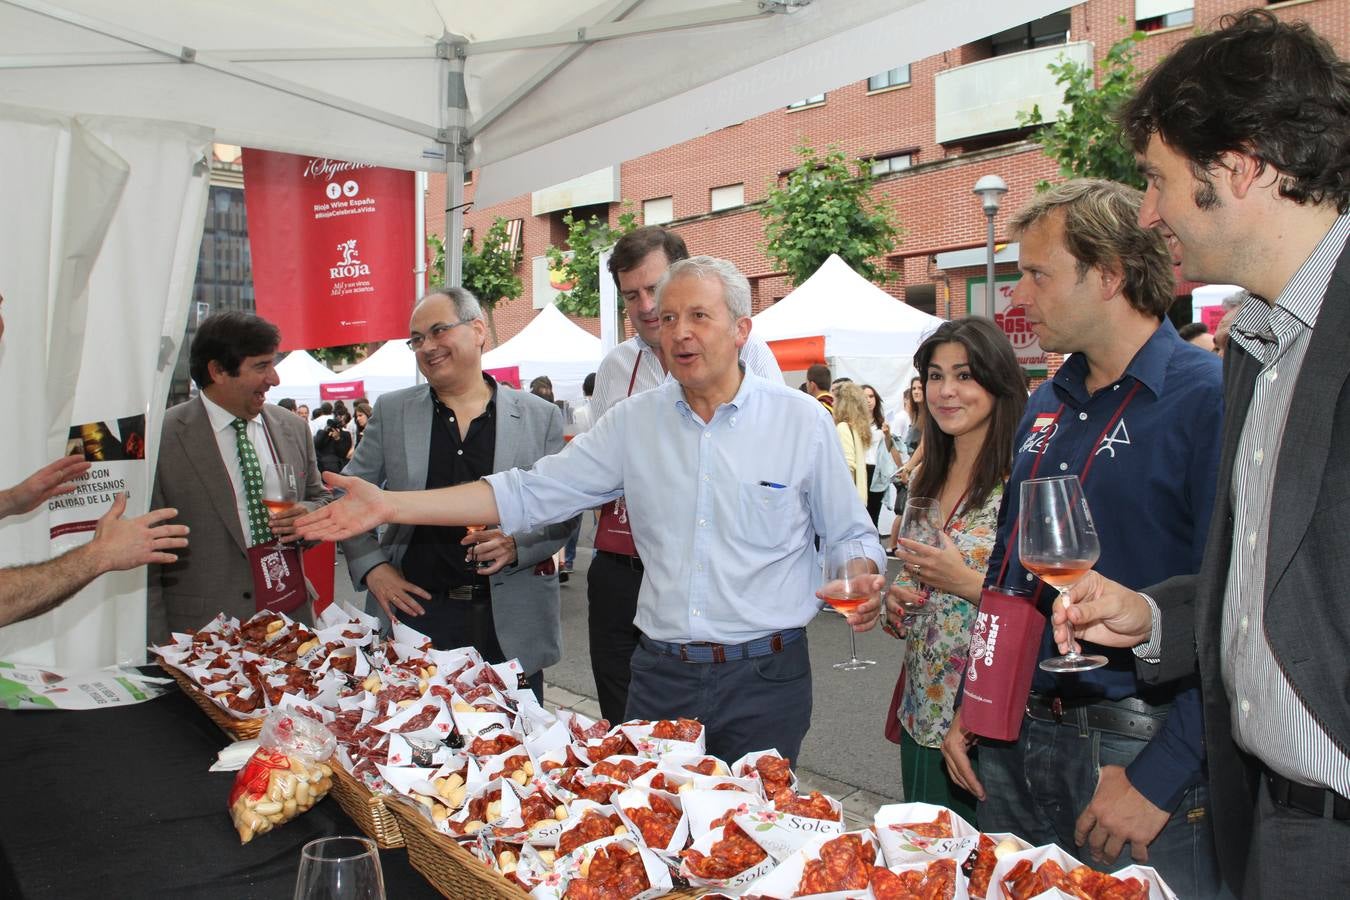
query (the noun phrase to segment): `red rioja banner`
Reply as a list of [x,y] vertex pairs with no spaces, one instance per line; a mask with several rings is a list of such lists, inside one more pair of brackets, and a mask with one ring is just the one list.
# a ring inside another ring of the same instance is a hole
[[413,173],[336,160],[244,148],[243,154],[246,208],[257,313],[281,328],[281,350],[317,348],[406,337],[408,320],[414,298]]

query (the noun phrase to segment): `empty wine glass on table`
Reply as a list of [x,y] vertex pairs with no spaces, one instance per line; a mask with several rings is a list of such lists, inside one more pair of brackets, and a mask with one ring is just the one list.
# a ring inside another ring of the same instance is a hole
[[296,505],[299,501],[298,484],[293,466],[285,463],[266,463],[263,469],[263,505],[274,515],[281,514]]
[[[869,589],[870,579],[874,574],[871,560],[866,555],[861,541],[845,541],[824,545],[822,563],[824,581],[821,593],[828,604],[842,615],[846,616],[868,600],[872,593]],[[850,660],[834,664],[834,668],[850,671],[875,665],[875,661],[858,659],[856,648],[856,634],[849,625]]]
[[[897,537],[937,548],[942,546],[941,534],[943,529],[938,499],[923,497],[911,497],[906,501]],[[929,615],[932,611],[926,602],[932,590],[920,584],[921,572],[912,577],[903,570],[896,581],[922,595],[918,601],[901,599],[901,605],[904,610],[902,622],[906,627],[912,626],[919,616]]]
[[362,837],[337,836],[318,839],[308,843],[303,847],[294,896],[294,900],[385,900],[385,891],[377,848],[374,842]]
[[[1097,562],[1100,546],[1080,481],[1075,474],[1027,480],[1021,484],[1018,546],[1021,563],[1025,569],[1039,577],[1062,595],[1063,590],[1077,581]],[[1106,665],[1106,656],[1081,654],[1075,642],[1073,649],[1065,655],[1042,660],[1039,667],[1046,671],[1060,673],[1083,672]]]

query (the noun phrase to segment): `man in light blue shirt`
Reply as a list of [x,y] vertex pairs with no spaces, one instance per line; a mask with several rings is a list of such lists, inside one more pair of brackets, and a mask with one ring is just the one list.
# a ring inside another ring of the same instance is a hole
[[[675,380],[618,404],[559,454],[541,459],[532,470],[497,473],[477,483],[431,492],[387,493],[363,482],[333,476],[330,483],[350,491],[345,499],[299,522],[305,537],[336,539],[384,522],[449,524],[498,521],[506,533],[529,530],[623,495],[632,514],[634,540],[645,567],[636,621],[643,635],[633,659],[627,714],[630,718],[698,717],[706,726],[708,751],[731,761],[748,751],[773,747],[795,759],[811,719],[811,674],[804,627],[822,606],[816,592],[821,579],[816,542],[860,541],[874,573],[884,570],[884,557],[874,528],[852,484],[829,416],[813,398],[745,372],[736,358],[751,329],[749,284],[730,262],[697,256],[674,264],[658,286],[662,351]],[[855,631],[865,631],[876,623],[884,577],[873,574],[868,589],[875,595],[848,617]]]

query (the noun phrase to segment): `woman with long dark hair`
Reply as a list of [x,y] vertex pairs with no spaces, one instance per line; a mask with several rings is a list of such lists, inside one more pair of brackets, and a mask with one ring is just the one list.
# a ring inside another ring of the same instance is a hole
[[868,384],[863,384],[861,388],[868,404],[870,423],[871,442],[867,448],[866,478],[868,483],[867,508],[874,525],[878,523],[883,503],[892,477],[904,459],[892,438],[891,429],[884,416],[881,399],[875,388]]
[[911,481],[909,496],[937,498],[944,527],[941,549],[902,539],[896,553],[906,569],[885,598],[890,622],[899,622],[904,612],[900,601],[915,602],[928,590],[924,614],[916,618],[907,635],[892,623],[886,630],[905,640],[904,660],[887,723],[887,736],[900,744],[905,800],[949,806],[968,818],[974,815],[974,799],[949,781],[939,748],[952,722],[954,700],[966,665],[969,636],[997,529],[997,517],[1011,463],[1014,433],[1027,403],[1023,375],[1011,345],[1001,330],[988,319],[974,317],[943,323],[917,350],[914,363],[924,378],[925,401],[921,421],[924,459]]

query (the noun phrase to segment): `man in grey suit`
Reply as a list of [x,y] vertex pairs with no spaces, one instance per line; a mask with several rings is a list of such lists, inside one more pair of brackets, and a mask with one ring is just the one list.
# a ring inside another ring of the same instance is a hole
[[[330,501],[332,495],[323,487],[309,430],[292,412],[264,403],[267,390],[279,384],[274,361],[280,336],[276,326],[258,317],[235,311],[213,314],[198,329],[190,349],[190,372],[200,391],[199,396],[169,409],[165,415],[152,496],[152,507],[176,507],[179,520],[191,528],[194,542],[174,563],[150,568],[148,588],[148,634],[150,642],[166,641],[171,631],[195,631],[221,611],[244,620],[257,612],[248,548],[274,539],[295,541],[293,519]],[[303,502],[260,523],[251,522],[244,470],[276,462],[293,466]]]
[[1225,362],[1225,429],[1216,500],[1202,570],[1135,593],[1092,573],[1069,592],[1076,605],[1055,610],[1056,638],[1066,647],[1070,628],[1090,641],[1133,648],[1145,677],[1167,680],[1200,671],[1216,841],[1225,882],[1245,897],[1296,897],[1338,892],[1350,846],[1350,654],[1350,606],[1344,601],[1350,570],[1350,243],[1350,67],[1306,25],[1284,24],[1266,11],[1249,11],[1182,45],[1154,69],[1122,117],[1148,185],[1140,223],[1161,230],[1188,280],[1241,285],[1250,295],[1233,322]]
[[[479,303],[469,291],[455,287],[426,295],[413,311],[408,342],[428,383],[381,395],[345,473],[392,490],[420,490],[474,481],[494,472],[529,466],[564,447],[561,411],[547,400],[500,385],[481,369],[481,354],[488,332]],[[543,670],[561,657],[559,579],[550,557],[564,544],[576,520],[510,536],[491,526],[470,534],[464,527],[392,526],[379,541],[370,533],[342,542],[353,584],[366,587],[387,618],[408,618],[408,624],[428,635],[441,650],[472,644],[492,663],[518,657],[536,695],[542,699]]]

